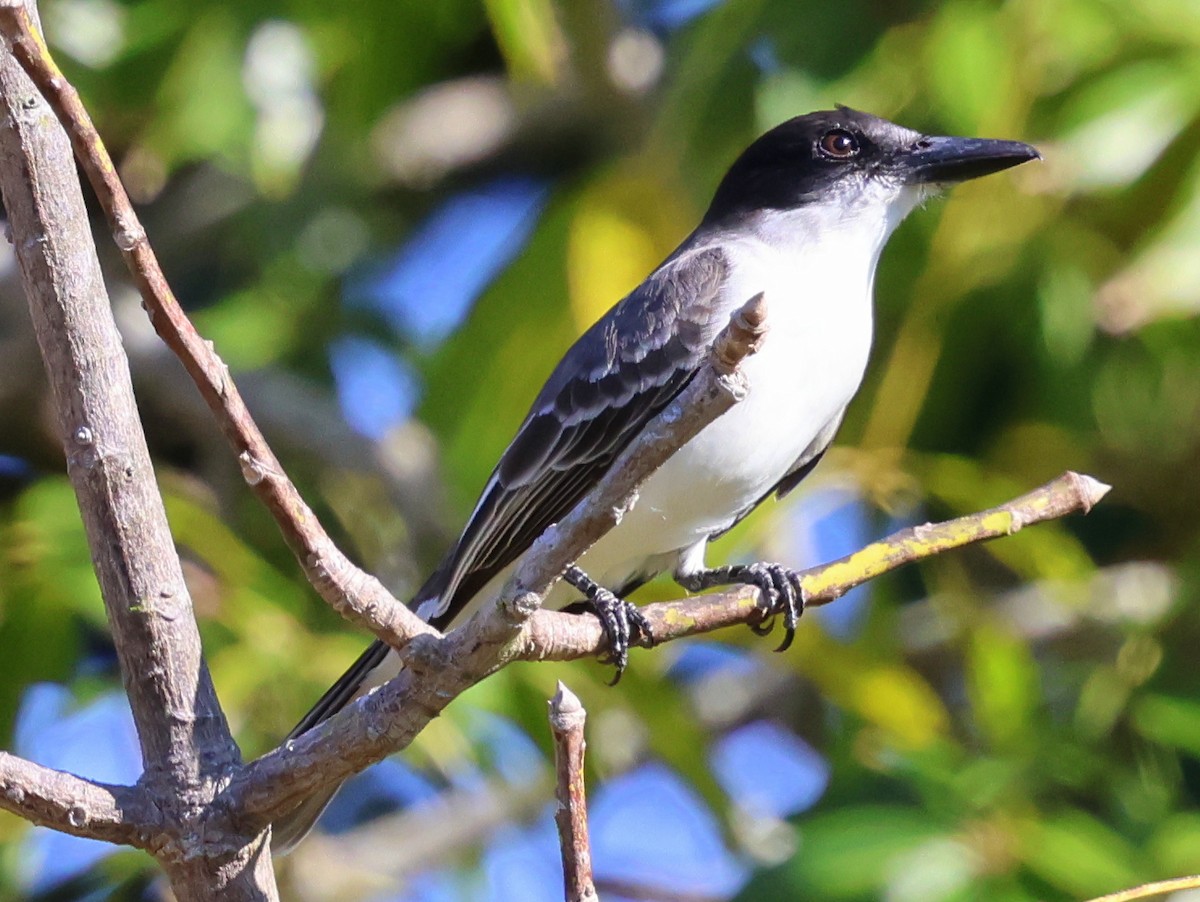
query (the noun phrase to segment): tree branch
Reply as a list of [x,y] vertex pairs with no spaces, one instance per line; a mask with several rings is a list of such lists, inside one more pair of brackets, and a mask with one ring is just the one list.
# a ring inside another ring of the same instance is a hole
[[385,588],[375,577],[357,567],[337,548],[284,471],[254,421],[226,367],[209,343],[200,336],[176,300],[106,149],[74,87],[61,75],[22,0],[0,0],[0,31],[9,43],[14,57],[42,93],[67,132],[76,155],[95,192],[123,258],[158,334],[180,359],[236,453],[246,482],[272,515],[312,586],[340,614],[398,648],[415,636],[435,632]]
[[1184,890],[1194,890],[1200,887],[1200,875],[1192,875],[1184,877],[1172,878],[1145,884],[1129,889],[1108,894],[1089,900],[1089,902],[1126,902],[1174,893]]
[[150,849],[161,825],[161,813],[143,788],[103,784],[39,765],[7,753],[0,751],[0,807],[34,823],[77,836]]
[[[808,596],[807,608],[829,604],[853,588],[901,566],[963,546],[1013,534],[1028,525],[1076,513],[1088,513],[1111,488],[1089,476],[1068,472],[1032,491],[998,507],[941,523],[910,527],[840,559],[804,572],[803,585]],[[757,588],[747,586],[717,593],[647,605],[641,611],[650,622],[655,645],[740,624],[761,624],[764,610]],[[572,660],[606,654],[606,639],[597,618],[543,610],[532,617],[517,641],[516,657],[525,660]]]
[[[180,900],[274,898],[269,855],[254,835],[237,837],[219,860],[206,857],[205,837],[187,828],[240,756],[218,702],[202,654],[197,626],[137,414],[127,362],[105,290],[68,140],[13,56],[0,56],[0,186],[33,323],[50,383],[69,476],[78,501],[141,746],[144,770],[140,783],[162,809],[163,834],[140,842],[154,847]],[[66,813],[83,823],[105,822],[111,812],[106,799],[84,793]],[[6,0],[2,20],[19,19],[32,29],[31,13],[14,0]],[[34,773],[9,760],[17,775]],[[95,811],[81,801],[99,801]],[[31,788],[14,782],[17,792]]]
[[586,745],[584,738],[586,713],[577,696],[560,681],[555,696],[551,699],[549,719],[555,747],[555,763],[557,779],[555,820],[559,834],[566,898],[570,902],[599,902],[594,882],[587,819],[586,792],[583,764]]
[[16,251],[33,322],[55,400],[68,471],[80,506],[139,735],[148,780],[183,792],[217,776],[239,759],[201,658],[199,636],[137,415],[126,360],[107,299],[70,150],[63,133],[11,56],[0,58],[0,100],[6,115],[0,134],[0,189],[12,226]]

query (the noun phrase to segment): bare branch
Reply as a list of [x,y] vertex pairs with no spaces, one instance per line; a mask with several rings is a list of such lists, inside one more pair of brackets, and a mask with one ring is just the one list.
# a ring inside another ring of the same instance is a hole
[[[0,58],[0,100],[6,116],[0,132],[0,183],[37,337],[54,395],[68,471],[77,496],[111,624],[150,782],[183,792],[217,776],[239,758],[201,658],[199,636],[139,422],[121,341],[111,315],[68,142],[32,85],[11,57]],[[19,5],[7,7],[29,21],[29,13]]]
[[557,778],[556,793],[557,806],[555,819],[559,835],[567,902],[599,902],[593,879],[591,854],[587,820],[586,791],[583,765],[586,745],[584,738],[586,713],[579,699],[560,681],[555,695],[550,702],[549,719],[555,747],[555,762]]
[[[1089,476],[1068,472],[1039,488],[995,508],[945,522],[908,528],[840,559],[805,571],[803,582],[810,608],[827,604],[853,588],[898,567],[966,545],[1013,534],[1028,525],[1076,513],[1088,513],[1110,488]],[[739,624],[761,624],[764,611],[757,588],[747,587],[645,606],[641,611],[650,623],[655,645]],[[568,660],[603,655],[608,649],[598,619],[542,610],[531,618],[517,643],[516,657],[526,660]]]
[[45,767],[4,752],[0,752],[0,807],[34,823],[77,836],[149,849],[161,823],[161,813],[143,788],[103,784],[84,779],[69,773]]
[[9,41],[14,57],[43,94],[70,137],[72,147],[97,196],[122,255],[158,334],[180,359],[236,453],[246,482],[272,515],[311,584],[339,614],[399,647],[414,636],[435,632],[389,592],[375,577],[359,569],[336,547],[283,469],[251,416],[224,363],[189,321],[171,290],[108,153],[75,89],[58,69],[31,18],[19,0],[0,0],[0,32]]
[[[69,474],[79,505],[140,742],[144,771],[139,784],[161,810],[160,831],[146,837],[136,833],[145,823],[116,827],[114,801],[72,777],[65,789],[80,792],[90,803],[78,805],[52,794],[38,801],[32,813],[50,818],[65,801],[67,826],[81,830],[93,821],[116,838],[133,839],[159,856],[179,900],[276,899],[266,836],[224,834],[228,844],[211,855],[207,837],[192,830],[196,815],[240,757],[218,702],[202,655],[196,621],[158,490],[134,400],[127,361],[105,291],[68,139],[12,55],[0,55],[0,186],[34,327],[51,386]],[[31,13],[16,0],[4,0],[0,22],[24,21],[29,41],[44,54],[44,46],[32,31]],[[34,775],[30,769],[9,758],[5,765],[23,778]],[[24,779],[14,779],[9,799],[27,789]]]
[[1186,877],[1173,878],[1145,884],[1129,889],[1109,894],[1089,900],[1089,902],[1132,902],[1136,900],[1154,897],[1185,890],[1200,888],[1200,874]]

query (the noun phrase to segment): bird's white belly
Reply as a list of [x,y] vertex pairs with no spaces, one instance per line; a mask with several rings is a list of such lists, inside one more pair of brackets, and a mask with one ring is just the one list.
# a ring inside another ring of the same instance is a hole
[[[580,560],[580,567],[604,584],[617,585],[654,556],[668,556],[696,545],[714,533],[722,531],[780,481],[826,425],[839,416],[860,385],[871,341],[870,283],[862,286],[841,304],[830,304],[823,285],[813,283],[810,272],[804,297],[797,296],[795,284],[764,286],[750,275],[732,296],[749,298],[760,290],[766,290],[769,329],[760,351],[743,364],[749,387],[747,396],[676,453],[643,485],[636,503],[619,528],[606,535]],[[659,564],[674,567],[674,559]]]

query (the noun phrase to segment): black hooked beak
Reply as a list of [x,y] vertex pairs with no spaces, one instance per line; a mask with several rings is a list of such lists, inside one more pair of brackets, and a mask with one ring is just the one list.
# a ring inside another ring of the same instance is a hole
[[895,163],[905,182],[911,184],[956,183],[995,173],[1034,159],[1041,159],[1040,153],[1032,146],[1021,142],[1005,140],[935,136],[922,139],[896,158]]

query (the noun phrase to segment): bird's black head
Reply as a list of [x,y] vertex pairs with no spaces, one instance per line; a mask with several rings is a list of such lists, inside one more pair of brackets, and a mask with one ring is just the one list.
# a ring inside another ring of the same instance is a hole
[[795,209],[813,203],[839,203],[851,208],[866,204],[889,203],[905,194],[918,198],[938,185],[958,182],[996,172],[1040,156],[1032,146],[1015,141],[927,136],[872,115],[840,107],[795,117],[762,135],[739,156],[720,184],[704,221],[711,225],[732,224],[762,211]]

